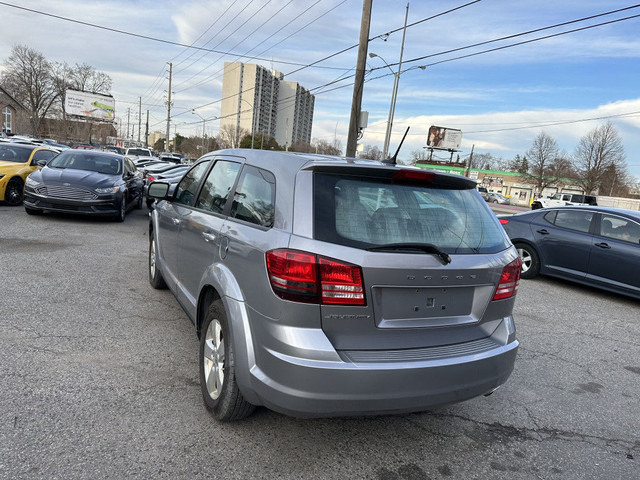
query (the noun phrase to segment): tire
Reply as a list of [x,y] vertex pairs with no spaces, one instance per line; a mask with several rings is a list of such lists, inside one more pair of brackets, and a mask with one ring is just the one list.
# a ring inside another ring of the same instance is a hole
[[31,208],[25,206],[25,210],[28,215],[40,215],[44,212],[43,211],[39,209],[35,209]]
[[23,198],[23,193],[24,185],[23,181],[19,178],[12,178],[8,183],[5,190],[5,201],[8,205],[13,206],[17,206],[22,204]]
[[126,203],[126,192],[123,192],[123,196],[119,206],[119,211],[114,218],[115,221],[120,223],[125,221],[126,215],[127,206]]
[[540,268],[540,263],[539,256],[536,250],[528,244],[520,243],[516,243],[515,246],[522,261],[522,267],[521,278],[528,279],[534,278],[539,274]]
[[156,244],[153,232],[150,233],[151,237],[149,247],[149,258],[148,267],[149,277],[149,281],[151,285],[154,289],[163,289],[167,288],[166,283],[159,269],[157,259],[157,253]]
[[222,301],[218,299],[212,303],[207,312],[201,328],[199,361],[200,365],[200,382],[203,399],[207,408],[218,421],[236,421],[247,417],[254,411],[255,406],[246,401],[240,391],[236,381],[235,372],[234,354],[227,317]]
[[498,204],[498,200],[494,200],[493,202],[494,204]]

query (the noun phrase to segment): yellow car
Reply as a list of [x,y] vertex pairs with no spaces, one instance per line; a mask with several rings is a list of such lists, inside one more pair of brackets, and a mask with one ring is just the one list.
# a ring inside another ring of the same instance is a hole
[[58,151],[50,148],[33,145],[28,145],[10,142],[0,142],[0,201],[12,206],[20,205],[23,199],[24,185],[26,179],[29,174],[38,168],[38,162],[43,161],[47,162],[57,155]]

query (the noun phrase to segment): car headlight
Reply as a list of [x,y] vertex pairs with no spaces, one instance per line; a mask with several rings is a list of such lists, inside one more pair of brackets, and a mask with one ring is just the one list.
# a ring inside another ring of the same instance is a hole
[[34,188],[40,185],[41,185],[41,183],[36,181],[30,176],[28,176],[25,182],[26,186],[28,186],[32,188]]
[[117,193],[120,189],[120,187],[116,186],[112,187],[100,188],[96,188],[95,190],[96,192],[101,194],[110,193]]

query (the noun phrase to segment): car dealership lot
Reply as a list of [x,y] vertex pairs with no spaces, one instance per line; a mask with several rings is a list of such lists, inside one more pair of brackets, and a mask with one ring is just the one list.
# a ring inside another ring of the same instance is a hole
[[61,215],[27,216],[23,208],[0,205],[0,268],[2,290],[0,310],[0,478],[366,478],[389,479],[450,478],[634,478],[640,468],[640,302],[544,277],[522,281],[514,312],[521,346],[513,375],[494,395],[420,414],[363,418],[297,420],[262,409],[245,421],[228,424],[217,423],[205,410],[198,385],[197,340],[192,326],[170,292],[153,290],[147,282],[147,210],[133,210],[121,224],[99,219]]

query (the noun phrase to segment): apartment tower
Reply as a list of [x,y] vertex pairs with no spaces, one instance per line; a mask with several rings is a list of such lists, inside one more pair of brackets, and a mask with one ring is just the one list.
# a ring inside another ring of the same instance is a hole
[[282,73],[269,70],[259,65],[236,62],[225,62],[222,92],[221,119],[220,126],[230,125],[234,128],[241,127],[250,132],[261,133],[274,137],[278,144],[289,146],[298,141],[310,143],[315,97],[306,89],[296,82],[285,81]]

